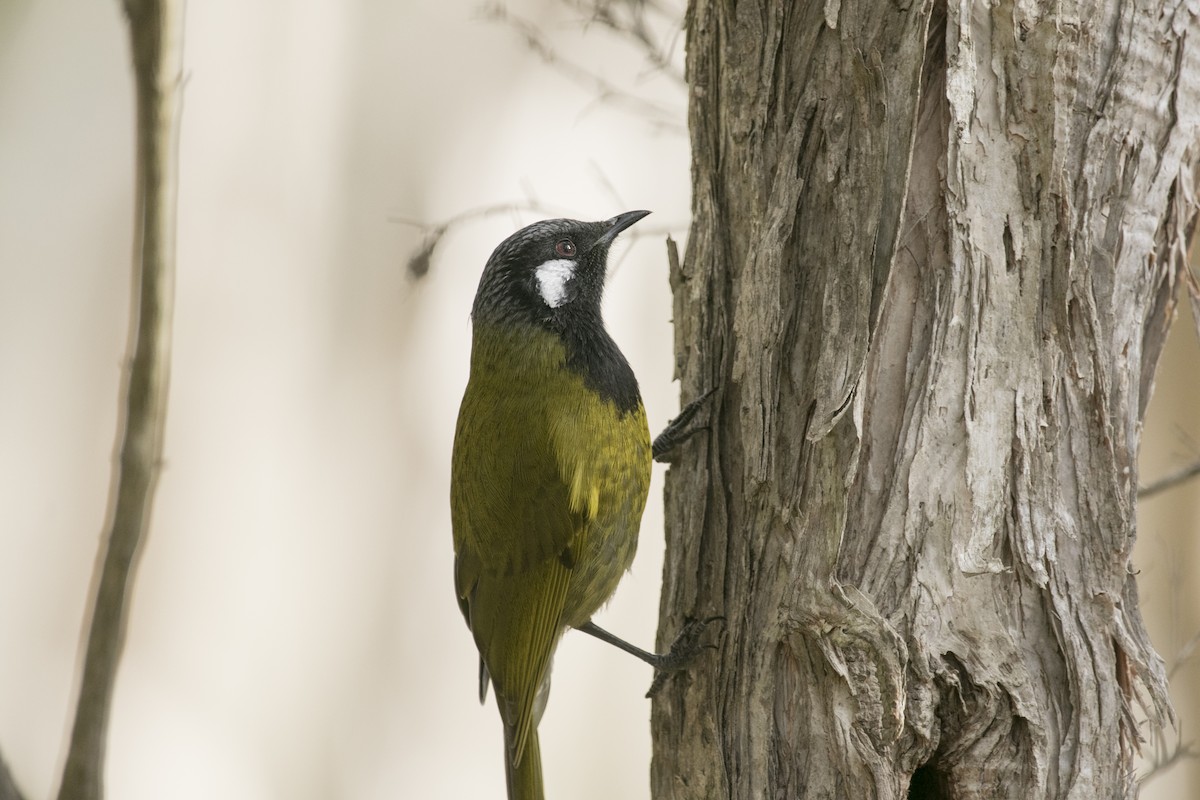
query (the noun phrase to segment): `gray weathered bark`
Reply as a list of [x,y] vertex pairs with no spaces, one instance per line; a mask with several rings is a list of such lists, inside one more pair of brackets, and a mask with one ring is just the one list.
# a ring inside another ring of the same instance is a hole
[[673,274],[678,365],[685,399],[715,385],[711,431],[688,444],[667,478],[668,525],[660,645],[668,643],[686,616],[725,615],[723,647],[693,671],[670,680],[653,705],[655,798],[901,798],[911,796],[965,799],[1132,797],[1139,714],[1159,726],[1171,717],[1163,670],[1142,626],[1131,568],[1139,434],[1193,219],[1200,80],[1195,9],[1182,2],[793,3],[693,0],[687,22],[695,214],[683,266]]

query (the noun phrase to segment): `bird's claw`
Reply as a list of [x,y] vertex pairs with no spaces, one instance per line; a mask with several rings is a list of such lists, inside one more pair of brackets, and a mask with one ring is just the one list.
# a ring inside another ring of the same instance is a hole
[[712,622],[725,620],[723,616],[713,616],[708,618],[693,620],[684,625],[668,652],[661,655],[655,664],[655,677],[645,697],[652,697],[661,689],[669,675],[684,669],[691,665],[704,650],[718,648],[716,644],[700,642],[701,638]]
[[713,387],[686,405],[681,411],[654,440],[652,444],[652,453],[654,460],[663,463],[670,463],[675,452],[687,440],[700,431],[709,429],[711,423],[695,424],[694,419],[699,411],[706,405],[717,390]]

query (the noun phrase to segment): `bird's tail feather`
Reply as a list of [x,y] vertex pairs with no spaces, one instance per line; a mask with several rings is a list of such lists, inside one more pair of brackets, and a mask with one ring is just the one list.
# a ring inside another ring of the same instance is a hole
[[527,736],[523,753],[518,764],[514,764],[514,751],[511,730],[506,724],[505,745],[505,757],[508,793],[508,800],[544,800],[544,796],[540,755],[540,748],[536,727],[531,730]]

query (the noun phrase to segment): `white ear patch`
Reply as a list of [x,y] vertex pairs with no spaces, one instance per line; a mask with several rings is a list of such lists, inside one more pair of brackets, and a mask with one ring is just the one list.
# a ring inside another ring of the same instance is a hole
[[543,301],[551,308],[557,308],[567,301],[568,297],[567,284],[574,277],[576,266],[576,261],[565,259],[558,259],[544,262],[536,268],[535,275]]

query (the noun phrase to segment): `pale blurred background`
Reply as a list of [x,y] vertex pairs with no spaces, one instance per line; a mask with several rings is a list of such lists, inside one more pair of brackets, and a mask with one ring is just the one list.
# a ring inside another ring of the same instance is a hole
[[[483,19],[474,3],[360,0],[206,0],[188,6],[175,343],[164,474],[137,582],[109,749],[109,795],[120,800],[383,798],[503,798],[501,728],[494,707],[476,704],[476,655],[453,599],[447,495],[454,417],[466,376],[470,304],[480,269],[496,242],[542,213],[503,214],[464,224],[446,237],[421,281],[405,271],[422,233],[394,216],[436,222],[470,208],[534,197],[553,210],[595,220],[637,207],[656,212],[620,247],[606,306],[609,325],[639,375],[654,430],[674,413],[669,292],[663,234],[686,235],[689,162],[685,135],[610,102],[533,55],[511,25]],[[128,308],[132,188],[132,95],[124,25],[117,0],[0,0],[0,506],[5,514],[0,562],[0,749],[30,799],[49,797],[56,786],[72,699],[81,622],[106,503]],[[541,728],[546,779],[552,797],[647,798],[649,667],[575,633],[558,650],[552,700]],[[1147,503],[1138,554],[1152,634],[1168,663],[1200,627],[1196,580],[1200,484]],[[648,71],[639,50],[595,25],[585,31],[559,0],[511,0],[508,9],[538,22],[559,52],[627,90],[672,108],[682,126],[686,98],[678,84]],[[1147,428],[1146,479],[1200,458],[1200,358],[1190,320],[1183,315],[1167,355]],[[662,555],[661,472],[656,470],[637,563],[599,622],[638,644],[653,645]],[[1175,674],[1176,700],[1186,736],[1200,726],[1200,665],[1192,661]],[[1189,762],[1154,780],[1155,798],[1188,797]]]

